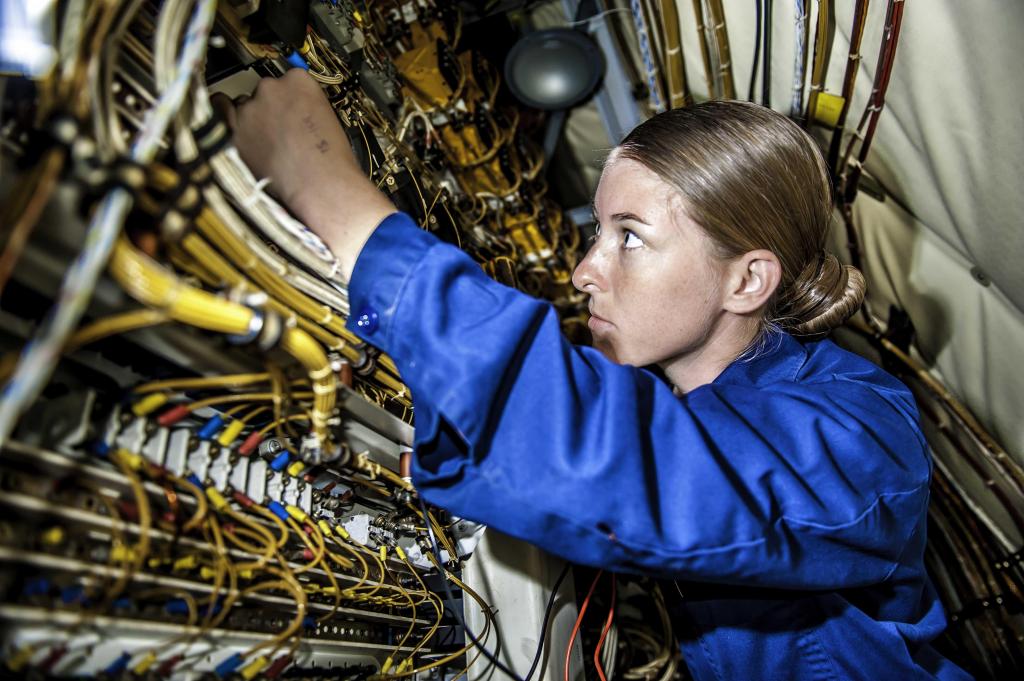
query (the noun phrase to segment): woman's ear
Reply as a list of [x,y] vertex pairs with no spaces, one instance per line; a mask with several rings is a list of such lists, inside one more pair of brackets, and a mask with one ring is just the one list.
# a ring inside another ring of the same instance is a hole
[[742,315],[750,314],[759,310],[769,302],[781,282],[781,265],[778,258],[773,252],[763,249],[748,252],[732,260],[727,267],[725,297],[723,308],[727,311]]

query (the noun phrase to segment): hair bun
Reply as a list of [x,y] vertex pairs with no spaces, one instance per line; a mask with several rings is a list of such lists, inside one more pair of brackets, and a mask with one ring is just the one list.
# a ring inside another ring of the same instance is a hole
[[790,333],[801,336],[825,334],[840,325],[856,312],[861,305],[865,294],[865,279],[858,269],[841,263],[835,255],[823,252],[820,257],[805,268],[793,283],[781,306],[780,323]]

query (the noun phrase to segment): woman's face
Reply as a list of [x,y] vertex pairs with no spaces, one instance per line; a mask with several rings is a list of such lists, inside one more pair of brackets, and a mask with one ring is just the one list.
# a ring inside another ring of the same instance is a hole
[[698,357],[722,312],[723,291],[725,287],[725,265],[715,257],[711,240],[687,215],[679,193],[640,163],[613,154],[603,173],[593,203],[599,230],[589,251],[573,274],[574,287],[589,295],[590,327],[595,347],[614,362],[639,366],[656,364],[666,369],[679,359]]

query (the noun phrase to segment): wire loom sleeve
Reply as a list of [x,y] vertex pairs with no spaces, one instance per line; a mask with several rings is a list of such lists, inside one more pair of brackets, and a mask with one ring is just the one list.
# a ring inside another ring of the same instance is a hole
[[409,217],[396,213],[383,221],[361,252],[350,285],[351,329],[392,356],[414,396],[417,456],[412,467],[415,484],[429,501],[528,541],[571,560],[618,571],[643,572],[678,578],[769,587],[837,589],[884,581],[902,562],[920,563],[930,464],[911,395],[896,379],[828,341],[804,346],[788,336],[778,336],[778,347],[755,360],[730,366],[716,381],[679,398],[649,371],[611,363],[593,349],[573,346],[563,339],[552,307],[490,280],[467,255],[418,229]]

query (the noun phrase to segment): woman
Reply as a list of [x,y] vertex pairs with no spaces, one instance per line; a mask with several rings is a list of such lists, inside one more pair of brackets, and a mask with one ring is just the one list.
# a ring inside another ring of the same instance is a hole
[[[435,239],[393,208],[356,167],[344,136],[316,83],[295,71],[278,81],[263,81],[252,101],[229,112],[242,156],[331,247],[350,281],[351,329],[392,356],[415,399],[416,451],[413,482],[428,500],[583,564],[671,579],[676,629],[688,667],[696,679],[918,679],[967,677],[927,645],[944,627],[944,615],[923,568],[930,461],[910,392],[887,373],[825,340],[801,342],[794,335],[825,333],[858,308],[864,280],[822,250],[830,214],[828,177],[812,141],[781,115],[747,103],[714,102],[663,114],[639,126],[611,153],[594,200],[600,233],[572,279],[589,298],[595,349],[567,344],[551,307],[493,282],[462,252]],[[644,368],[657,365],[669,384]]]

